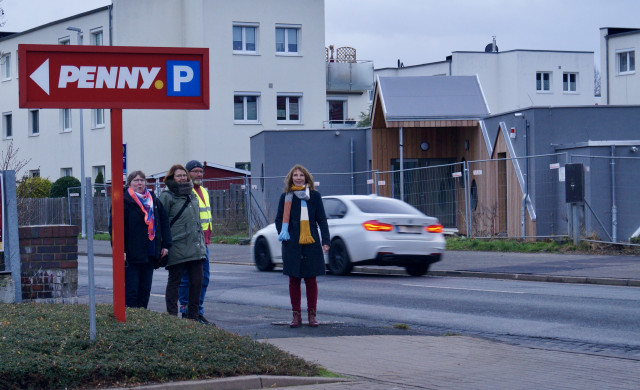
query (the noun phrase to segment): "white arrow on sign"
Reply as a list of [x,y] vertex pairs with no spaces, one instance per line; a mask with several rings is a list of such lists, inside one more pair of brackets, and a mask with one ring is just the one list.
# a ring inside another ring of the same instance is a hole
[[46,59],[29,77],[49,95],[49,59]]

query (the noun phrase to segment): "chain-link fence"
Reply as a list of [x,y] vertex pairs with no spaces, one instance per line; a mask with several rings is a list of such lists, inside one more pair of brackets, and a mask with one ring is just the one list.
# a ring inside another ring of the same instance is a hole
[[640,192],[640,158],[636,157],[581,155],[576,154],[571,156],[571,163],[582,163],[584,167],[585,196],[584,203],[577,211],[581,214],[583,222],[580,227],[581,239],[619,243],[627,243],[640,234],[640,204],[638,200]]
[[[567,160],[567,154],[560,153],[511,159],[503,157],[490,160],[472,161],[382,172],[374,171],[347,173],[317,173],[313,175],[317,190],[324,195],[356,194],[361,195],[375,194],[404,200],[426,214],[438,218],[446,230],[471,237],[486,238],[555,238],[569,236],[571,228],[571,209],[565,200],[564,166],[568,163],[582,162],[585,167],[585,200],[581,213],[581,232],[583,238],[613,242],[628,242],[631,237],[640,234],[640,208],[636,199],[640,189],[640,158],[574,155]],[[248,238],[258,230],[274,221],[284,185],[284,176],[272,177],[243,177],[203,180],[203,186],[209,190],[215,235]],[[80,225],[81,212],[79,189],[71,189],[67,198],[55,199],[23,200],[28,213],[22,214],[21,224],[42,224],[65,223]],[[95,232],[107,231],[110,208],[110,188],[99,184],[94,189]],[[148,185],[158,193],[163,190],[162,182]]]

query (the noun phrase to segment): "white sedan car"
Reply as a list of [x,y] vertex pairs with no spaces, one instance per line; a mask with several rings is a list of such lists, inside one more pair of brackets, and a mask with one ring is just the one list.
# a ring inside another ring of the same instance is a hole
[[[436,218],[427,216],[407,203],[396,199],[371,195],[323,196],[324,207],[327,216],[331,240],[331,246],[326,260],[329,272],[343,276],[350,273],[354,265],[403,266],[411,276],[420,276],[427,273],[431,264],[440,261],[445,250],[445,240],[442,226]],[[255,265],[261,271],[271,271],[277,264],[282,264],[281,246],[275,224],[271,224],[257,232],[252,238]]]

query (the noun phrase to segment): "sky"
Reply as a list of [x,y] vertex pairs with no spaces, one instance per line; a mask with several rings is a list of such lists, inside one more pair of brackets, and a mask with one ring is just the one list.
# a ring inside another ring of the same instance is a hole
[[[375,68],[396,66],[398,59],[406,66],[443,60],[454,51],[482,51],[495,35],[500,51],[520,49],[541,50],[594,51],[594,63],[599,67],[599,28],[604,27],[623,27],[640,28],[640,0],[325,0],[325,45],[356,47],[358,60],[373,60]],[[0,5],[5,11],[4,24],[0,31],[20,31],[109,4],[111,0],[0,0]]]

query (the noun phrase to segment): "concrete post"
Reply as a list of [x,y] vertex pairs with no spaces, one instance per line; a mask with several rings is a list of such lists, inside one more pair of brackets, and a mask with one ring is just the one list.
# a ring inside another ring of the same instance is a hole
[[19,245],[18,220],[17,208],[16,185],[15,171],[11,170],[2,172],[4,192],[3,197],[4,205],[5,221],[4,242],[5,264],[6,268],[11,272],[12,279],[14,286],[14,302],[18,303],[22,302],[21,269],[21,263]]

